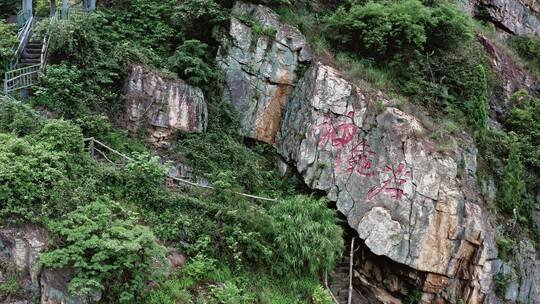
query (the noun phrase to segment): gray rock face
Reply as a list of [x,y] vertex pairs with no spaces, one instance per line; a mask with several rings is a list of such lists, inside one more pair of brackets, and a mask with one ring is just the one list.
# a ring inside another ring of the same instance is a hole
[[540,35],[540,3],[536,0],[459,0],[457,3],[459,7],[471,16],[479,15],[483,18],[488,18],[498,29],[506,34],[523,35]]
[[[296,167],[309,187],[328,192],[328,197],[337,202],[337,207],[347,218],[349,225],[355,229],[371,252],[430,275],[425,278],[423,284],[424,298],[431,300],[442,299],[455,303],[459,297],[469,299],[466,303],[481,303],[492,290],[493,261],[497,256],[493,235],[480,201],[475,180],[476,149],[457,150],[450,154],[441,154],[436,151],[436,143],[424,136],[425,129],[415,117],[390,106],[392,102],[379,93],[370,93],[352,85],[341,77],[337,71],[321,64],[314,64],[298,84],[285,108],[281,127],[276,138],[277,151],[285,160]],[[463,146],[474,147],[473,141],[468,141]]]
[[37,262],[39,255],[46,250],[49,242],[49,237],[47,231],[40,227],[28,224],[20,227],[0,227],[0,258],[11,262],[15,265],[19,272],[28,277],[31,284],[30,289],[38,290],[39,286],[39,268]]
[[518,35],[540,35],[540,3],[536,0],[480,0],[478,4],[482,6],[486,9],[496,26],[510,33]]
[[[296,28],[280,22],[277,14],[263,6],[236,2],[231,15],[238,17],[231,17],[229,39],[223,43],[218,56],[218,64],[225,72],[228,89],[225,96],[240,111],[241,127],[240,133],[245,136],[269,143],[273,143],[275,135],[279,127],[283,107],[298,78],[298,71],[300,64],[311,61],[311,53],[305,38]],[[257,32],[252,25],[241,20],[253,20],[250,22],[257,25]],[[263,33],[258,32],[259,28],[263,28]]]
[[183,80],[177,80],[165,79],[156,72],[146,69],[140,65],[134,65],[130,76],[127,91],[127,103],[126,107],[127,119],[127,128],[131,131],[136,131],[144,124],[148,124],[150,135],[149,141],[156,145],[167,144],[168,139],[178,130],[193,133],[200,133],[206,129],[207,121],[207,105],[202,91],[198,88],[190,86]]
[[529,241],[521,240],[515,249],[515,255],[510,263],[503,262],[496,269],[495,275],[502,275],[506,283],[504,287],[505,288],[499,292],[504,293],[504,299],[513,303],[538,303],[540,300],[540,260],[536,260],[536,253],[533,245]]

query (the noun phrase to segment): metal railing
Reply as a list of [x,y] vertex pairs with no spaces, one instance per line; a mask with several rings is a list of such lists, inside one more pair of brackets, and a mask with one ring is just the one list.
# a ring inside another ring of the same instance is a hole
[[18,64],[19,59],[27,44],[29,39],[32,35],[35,23],[35,19],[32,15],[26,22],[24,26],[19,32],[18,34],[19,44],[16,50],[15,49],[14,59],[11,64],[11,69],[15,68]]
[[[32,37],[36,19],[34,16],[25,14],[21,10],[17,16],[17,21],[19,25],[19,33],[18,31],[19,45],[15,51],[14,58],[8,70],[4,75],[3,94],[9,97],[10,93],[18,90],[30,87],[39,81],[40,74],[44,72],[46,68],[48,48],[51,37],[48,29],[43,38],[41,54],[40,55],[40,63],[35,65],[17,68],[20,59],[29,41],[30,37]],[[66,9],[61,8],[57,8],[55,14],[49,18],[49,27],[52,22],[59,21],[66,21],[88,15],[89,11],[85,9],[79,4],[70,6]]]
[[9,95],[11,92],[30,87],[36,83],[39,77],[39,73],[41,69],[41,63],[36,65],[28,66],[8,71],[5,73],[4,82],[4,95]]
[[62,8],[57,8],[55,14],[50,18],[54,21],[68,21],[73,19],[76,18],[82,17],[87,15],[89,13],[81,6],[82,7],[76,6],[70,6],[66,11]]
[[[107,162],[115,166],[122,165],[115,162],[110,158],[112,157],[107,156],[107,152],[111,153],[125,162],[133,161],[134,159],[129,156],[118,151],[112,148],[98,140],[93,137],[85,138],[84,141],[88,143],[88,148],[90,155],[92,159],[96,160],[100,157]],[[210,185],[205,185],[196,183],[185,179],[179,178],[169,173],[167,177],[171,180],[179,183],[193,187],[196,187],[212,191],[221,191],[230,193],[253,199],[265,201],[275,202],[279,201],[277,199],[258,196],[230,190],[226,189],[220,189]]]

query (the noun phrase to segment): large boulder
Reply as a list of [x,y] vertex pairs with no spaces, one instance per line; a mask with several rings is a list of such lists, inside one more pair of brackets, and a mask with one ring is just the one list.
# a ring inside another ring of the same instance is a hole
[[275,135],[279,127],[283,107],[298,78],[300,64],[311,61],[311,53],[306,40],[297,28],[280,22],[277,14],[264,6],[237,2],[233,8],[228,39],[224,40],[218,56],[218,64],[225,72],[227,85],[226,98],[239,110],[241,126],[240,133],[245,136],[269,143],[273,143]]
[[281,126],[276,138],[277,151],[286,161],[295,166],[307,185],[314,189],[326,191],[330,199],[337,202],[337,207],[347,218],[348,224],[355,229],[371,252],[424,274],[418,285],[422,286],[424,302],[444,299],[455,304],[461,297],[469,303],[482,303],[492,294],[493,261],[498,257],[493,236],[475,179],[476,169],[476,152],[473,141],[464,134],[461,139],[463,148],[455,148],[452,152],[441,153],[437,151],[437,143],[428,137],[422,124],[417,118],[394,107],[394,103],[379,92],[370,92],[348,82],[333,68],[317,63],[308,70],[295,89],[286,105]]
[[127,88],[127,102],[126,109],[128,130],[135,132],[142,127],[148,127],[150,136],[149,141],[156,145],[166,145],[173,134],[178,131],[193,133],[200,133],[205,131],[207,123],[207,105],[202,91],[198,88],[189,85],[181,79],[168,79],[156,72],[139,65],[133,65]]

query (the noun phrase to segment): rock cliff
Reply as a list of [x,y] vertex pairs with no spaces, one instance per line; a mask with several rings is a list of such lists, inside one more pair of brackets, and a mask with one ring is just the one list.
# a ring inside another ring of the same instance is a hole
[[417,118],[394,107],[392,102],[380,93],[371,93],[354,86],[342,78],[333,68],[317,63],[309,69],[292,94],[285,108],[283,119],[276,141],[278,152],[287,162],[293,164],[311,188],[326,191],[330,199],[337,202],[337,207],[347,218],[348,224],[357,231],[358,235],[373,254],[381,256],[425,274],[421,283],[425,301],[444,300],[455,303],[461,297],[471,303],[480,303],[491,293],[493,260],[497,257],[493,233],[475,186],[476,154],[473,142],[465,137],[463,146],[472,148],[458,149],[446,154],[437,153],[435,142],[425,136],[426,132]]
[[[283,59],[279,54],[263,52],[268,49],[267,37],[253,37],[253,26],[232,18],[229,39],[225,41],[218,59],[227,76],[229,101],[240,110],[243,135],[273,144],[284,161],[280,166],[283,172],[289,172],[287,165],[294,167],[311,189],[324,191],[346,217],[348,224],[362,241],[362,253],[355,261],[356,287],[370,293],[370,298],[383,303],[398,303],[413,287],[422,292],[422,303],[497,303],[501,299],[495,294],[494,277],[507,271],[499,259],[495,242],[497,236],[476,181],[476,149],[473,140],[465,133],[453,139],[457,144],[449,151],[441,152],[418,118],[399,109],[398,104],[381,93],[369,90],[348,81],[337,70],[315,61],[303,74],[296,68],[310,57],[301,58],[302,50],[310,48],[306,45],[298,49],[295,61],[286,61],[289,68],[287,88],[279,96],[282,107],[271,107],[276,85],[274,74],[269,74],[265,64],[275,64],[279,72]],[[528,271],[519,274],[512,292],[508,291],[507,301],[540,302],[540,282],[535,253],[528,252],[526,256]],[[248,15],[263,23],[269,20],[278,28],[283,27],[275,19],[275,14],[261,6],[237,3],[233,11],[238,15]],[[507,85],[506,100],[513,91],[535,81],[520,69],[507,77],[519,78]],[[505,57],[493,50],[491,63],[503,73],[510,73],[504,68]],[[298,42],[306,43],[297,30],[288,28]]]
[[506,34],[519,35],[540,35],[540,2],[533,0],[462,0],[460,3],[464,10],[485,20],[492,22],[496,28]]
[[206,128],[207,122],[207,105],[202,91],[198,88],[190,86],[184,81],[179,79],[167,79],[156,72],[145,68],[140,65],[134,65],[127,86],[127,102],[126,106],[127,120],[127,128],[131,131],[137,131],[142,125],[146,125],[150,134],[149,141],[156,145],[164,145],[176,131],[195,133],[203,132]]
[[223,43],[218,56],[218,64],[224,70],[228,89],[225,97],[240,111],[241,128],[240,133],[245,136],[269,143],[273,143],[275,135],[279,127],[283,107],[298,78],[298,72],[302,64],[311,61],[311,53],[305,38],[296,28],[280,22],[277,14],[264,6],[247,4],[238,1],[233,8],[230,26],[229,39]]

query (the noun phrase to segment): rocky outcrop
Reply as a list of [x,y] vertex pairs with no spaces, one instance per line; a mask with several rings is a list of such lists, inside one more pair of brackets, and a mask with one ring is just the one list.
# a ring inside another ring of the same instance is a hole
[[234,6],[230,25],[229,38],[224,40],[218,56],[219,66],[225,71],[227,86],[226,98],[239,110],[242,135],[272,144],[279,126],[283,107],[298,78],[299,70],[302,64],[311,61],[311,53],[305,38],[296,28],[280,22],[277,14],[263,6],[237,2]]
[[492,292],[493,261],[498,256],[492,232],[483,209],[475,179],[476,155],[473,142],[464,135],[462,148],[447,154],[437,152],[436,143],[425,136],[425,130],[419,120],[393,106],[393,102],[380,93],[371,93],[349,83],[333,68],[316,63],[298,84],[285,108],[282,123],[276,139],[277,151],[286,161],[295,166],[307,185],[314,189],[326,191],[330,199],[336,201],[338,209],[347,217],[348,224],[355,230],[371,252],[423,274],[418,286],[422,286],[424,303],[439,300],[455,303],[460,297],[470,303],[482,303]]
[[512,256],[512,262],[497,262],[494,274],[499,282],[495,287],[497,293],[505,300],[514,303],[540,303],[540,260],[537,259],[536,251],[530,241],[525,240],[521,240],[515,249],[515,255]]
[[[452,140],[457,143],[450,151],[440,152],[435,141],[429,137],[420,120],[398,108],[398,104],[380,92],[375,92],[353,85],[331,67],[315,62],[304,74],[299,67],[311,59],[305,40],[297,30],[279,23],[278,16],[265,7],[238,2],[234,7],[228,39],[224,40],[218,56],[219,64],[226,74],[228,99],[239,110],[241,117],[241,135],[274,144],[280,156],[279,167],[282,174],[291,174],[293,166],[311,189],[324,191],[346,217],[349,225],[361,239],[363,254],[355,258],[355,281],[367,294],[362,294],[369,302],[398,303],[415,289],[419,289],[423,303],[498,303],[499,299],[494,291],[494,276],[502,270],[494,240],[496,232],[492,229],[476,179],[476,151],[474,140],[464,133]],[[507,100],[515,90],[535,82],[520,70],[510,70],[505,58],[494,49],[491,62],[510,80],[505,86]],[[529,286],[538,286],[536,267],[520,276],[517,294],[528,294],[515,300],[540,301],[539,292]],[[476,1],[470,11],[478,9]]]
[[532,96],[540,96],[540,81],[537,77],[532,76],[518,63],[508,54],[485,36],[478,34],[478,39],[484,48],[491,68],[496,74],[500,82],[499,89],[492,93],[490,100],[490,112],[494,119],[504,118],[515,105],[511,100],[512,95],[519,90],[525,90]]
[[[22,226],[0,227],[0,262],[13,264],[16,268],[19,274],[18,282],[26,298],[30,298],[41,299],[41,304],[61,304],[65,303],[80,304],[92,303],[100,300],[101,295],[99,291],[90,298],[83,298],[70,295],[68,288],[68,284],[75,272],[63,269],[61,270],[43,269],[39,268],[38,259],[41,254],[46,251],[51,242],[47,230],[35,225],[27,224]],[[21,303],[33,303],[34,301],[21,300]]]
[[491,19],[497,27],[503,30],[516,35],[525,35],[529,34],[536,35],[540,35],[540,2],[533,0],[480,0],[479,5],[487,11]]
[[29,224],[22,226],[0,227],[0,259],[7,262],[14,264],[18,271],[22,276],[21,282],[23,283],[21,287],[27,291],[33,293],[39,292],[39,274],[40,270],[37,262],[40,254],[46,250],[49,242],[49,237],[47,231],[40,227]]
[[68,284],[75,275],[74,269],[53,269],[45,268],[41,274],[41,278],[40,282],[41,288],[41,304],[63,304],[67,303],[72,304],[81,304],[98,303],[102,297],[101,290],[97,289],[88,296],[78,296],[74,295],[69,291]]
[[475,15],[480,18],[486,19],[494,24],[497,29],[507,34],[518,35],[540,35],[540,3],[536,0],[460,0],[459,3],[462,8],[471,15]]
[[166,145],[173,134],[178,131],[193,133],[200,133],[206,129],[207,121],[207,105],[202,91],[198,88],[188,85],[185,81],[178,79],[167,79],[156,72],[147,69],[140,65],[135,65],[132,69],[127,88],[127,102],[126,109],[128,130],[135,132],[142,126],[147,124],[150,135],[149,141],[157,146]]

